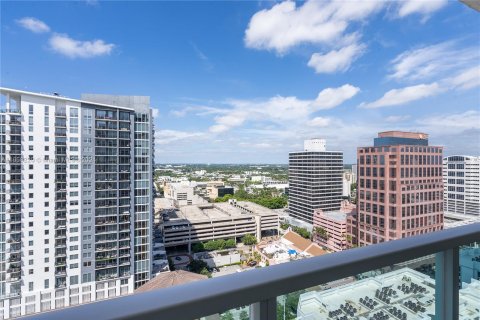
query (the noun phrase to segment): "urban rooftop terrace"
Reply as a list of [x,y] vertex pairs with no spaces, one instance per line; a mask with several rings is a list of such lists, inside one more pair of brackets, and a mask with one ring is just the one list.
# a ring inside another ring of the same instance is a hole
[[469,225],[406,238],[292,262],[173,287],[123,297],[30,316],[27,319],[103,319],[163,319],[188,320],[223,312],[230,309],[250,305],[250,320],[277,320],[277,297],[288,293],[326,283],[409,260],[432,254],[436,254],[435,291],[435,320],[459,320],[459,247],[480,241],[480,222]]

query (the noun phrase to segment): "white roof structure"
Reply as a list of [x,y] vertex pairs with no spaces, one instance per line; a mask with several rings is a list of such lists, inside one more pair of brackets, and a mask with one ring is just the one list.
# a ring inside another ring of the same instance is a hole
[[[300,295],[297,314],[299,320],[315,320],[336,319],[343,316],[349,319],[367,320],[376,315],[387,315],[392,319],[401,319],[405,313],[407,320],[430,320],[435,310],[435,280],[424,274],[408,268],[404,268],[349,284],[323,291],[311,291]],[[480,281],[472,280],[471,284],[466,285],[460,291],[460,319],[465,320],[476,320],[480,314]]]

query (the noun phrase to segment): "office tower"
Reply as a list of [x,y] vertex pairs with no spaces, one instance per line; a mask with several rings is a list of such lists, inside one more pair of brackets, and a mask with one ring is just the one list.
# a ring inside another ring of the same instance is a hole
[[5,258],[0,269],[2,281],[0,287],[4,318],[34,313],[127,294],[150,279],[150,254],[152,207],[152,126],[148,97],[117,97],[118,103],[109,103],[71,99],[57,95],[49,95],[2,88],[1,93],[5,106],[0,115],[0,224],[0,251]]
[[288,211],[290,216],[313,225],[313,215],[314,209],[321,209],[324,211],[330,211],[339,210],[342,198],[343,182],[343,152],[339,151],[326,151],[326,143],[324,139],[312,139],[304,141],[304,151],[294,152],[289,152],[289,188]]
[[453,214],[472,215],[480,216],[480,157],[476,156],[455,156],[444,157],[443,161],[443,171],[444,193],[444,207],[445,213]]
[[443,229],[443,212],[442,147],[428,145],[428,135],[420,133],[393,131],[379,133],[372,147],[359,147],[357,151],[358,173],[358,241],[360,246],[387,241]]

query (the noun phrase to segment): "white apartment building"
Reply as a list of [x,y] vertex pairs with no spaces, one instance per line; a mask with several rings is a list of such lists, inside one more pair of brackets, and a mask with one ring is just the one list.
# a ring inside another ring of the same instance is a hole
[[332,211],[340,209],[340,204],[342,199],[343,185],[343,152],[339,151],[327,151],[325,140],[321,139],[312,139],[304,141],[304,151],[292,152],[289,153],[289,173],[288,182],[289,190],[288,209],[289,215],[294,218],[299,219],[309,224],[313,224],[313,210],[319,208],[325,211]]
[[90,95],[82,101],[65,97],[1,88],[2,102],[0,119],[0,318],[10,318],[127,294],[151,278],[151,248],[153,136],[149,97],[127,97]]
[[455,155],[454,156],[444,157],[443,162],[444,201],[444,209],[445,213],[468,215],[475,215],[480,216],[480,156],[461,156]]

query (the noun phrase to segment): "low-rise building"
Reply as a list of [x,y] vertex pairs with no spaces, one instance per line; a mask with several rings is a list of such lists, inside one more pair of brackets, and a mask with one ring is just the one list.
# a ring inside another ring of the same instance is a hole
[[229,186],[225,186],[223,182],[219,181],[210,181],[212,182],[208,182],[206,187],[207,195],[209,199],[214,200],[218,198],[220,198],[228,194],[233,195],[234,193],[234,188]]
[[[408,268],[404,268],[327,290],[311,291],[300,295],[297,313],[297,319],[302,320],[364,319],[430,319],[435,312],[435,280],[424,274]],[[478,319],[478,307],[480,303],[480,281],[472,280],[471,284],[466,284],[459,291],[459,319]]]
[[349,248],[349,244],[352,234],[348,234],[348,217],[356,214],[356,206],[343,200],[340,210],[324,212],[322,209],[318,209],[314,210],[313,221],[314,228],[313,229],[314,233],[313,240],[321,246],[333,251],[341,251]]
[[173,200],[174,206],[178,207],[190,205],[195,205],[207,203],[205,199],[197,194],[195,192],[196,182],[183,181],[182,182],[170,183],[166,183],[164,187],[164,194],[165,198]]
[[190,245],[197,242],[219,239],[237,238],[242,237],[247,234],[255,235],[259,241],[263,235],[273,235],[278,233],[279,223],[279,217],[277,212],[254,203],[243,201],[236,201],[232,199],[228,202],[222,203],[208,204],[185,206],[177,210],[173,210],[169,211],[169,217],[164,223],[164,238],[166,247],[182,245]]

